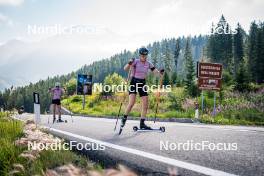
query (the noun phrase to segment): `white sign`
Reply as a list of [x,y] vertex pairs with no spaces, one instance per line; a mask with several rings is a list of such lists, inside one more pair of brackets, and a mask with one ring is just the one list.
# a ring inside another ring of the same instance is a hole
[[38,124],[41,122],[40,115],[40,104],[35,104],[34,102],[34,109],[35,119],[35,123]]

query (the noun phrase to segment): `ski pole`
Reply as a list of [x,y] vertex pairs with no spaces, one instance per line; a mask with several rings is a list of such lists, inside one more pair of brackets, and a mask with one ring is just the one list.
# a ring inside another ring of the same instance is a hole
[[[120,114],[123,103],[125,101],[126,97],[125,95],[121,103],[120,104],[119,111],[117,116],[115,125],[114,130],[115,132],[116,129]],[[131,70],[131,69],[130,67],[126,81],[127,84],[130,78]]]
[[49,120],[50,118],[48,114],[48,116],[48,123],[49,125]]
[[[48,104],[49,108],[48,106],[49,110],[48,108],[49,113],[48,118],[48,123],[49,125],[50,117],[51,112],[49,111],[51,110],[50,106],[51,108],[50,104],[51,103]],[[48,82],[48,93],[50,96],[51,87],[50,89],[49,83],[49,79]],[[49,97],[49,99],[50,99],[50,98]]]
[[[160,99],[160,92],[158,88],[158,91],[156,99],[157,103],[156,101],[156,106],[154,120],[154,124],[156,121],[158,110]],[[160,90],[162,88],[163,82],[163,75],[160,79],[159,86]],[[162,74],[164,74],[164,69],[161,69],[160,72]]]
[[123,102],[121,102],[119,109],[118,114],[115,125],[114,132],[116,129],[116,128],[118,121],[120,113],[122,106]]
[[50,115],[48,113],[46,108],[46,114],[48,114],[48,125],[50,120]]

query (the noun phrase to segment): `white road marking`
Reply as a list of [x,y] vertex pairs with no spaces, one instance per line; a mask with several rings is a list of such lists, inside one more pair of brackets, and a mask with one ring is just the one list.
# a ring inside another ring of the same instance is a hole
[[207,175],[220,176],[234,176],[236,175],[232,174],[222,171],[213,169],[198,165],[189,163],[174,159],[146,152],[135,149],[130,148],[102,141],[83,136],[65,131],[56,129],[55,128],[51,128],[48,130],[56,132],[69,136],[94,143],[96,143],[111,148],[125,152],[143,157],[164,163],[174,166],[182,168]]
[[250,130],[237,130],[243,132],[248,132]]

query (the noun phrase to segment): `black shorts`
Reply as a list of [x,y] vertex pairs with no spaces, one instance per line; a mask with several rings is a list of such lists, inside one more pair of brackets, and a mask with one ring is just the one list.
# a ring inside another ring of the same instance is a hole
[[147,89],[143,87],[147,84],[146,83],[145,79],[140,79],[133,77],[132,77],[129,88],[129,94],[137,94],[137,92],[139,93],[140,97],[144,96],[148,96]]
[[61,105],[61,100],[59,99],[53,99],[52,102],[52,104],[59,105]]

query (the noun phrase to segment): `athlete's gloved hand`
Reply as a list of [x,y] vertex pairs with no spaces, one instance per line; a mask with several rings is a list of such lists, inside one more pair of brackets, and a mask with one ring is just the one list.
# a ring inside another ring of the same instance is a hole
[[166,70],[162,69],[160,70],[160,74],[162,74],[163,75],[165,71]]
[[128,63],[130,65],[132,65],[133,61],[134,63],[135,58],[131,58]]

